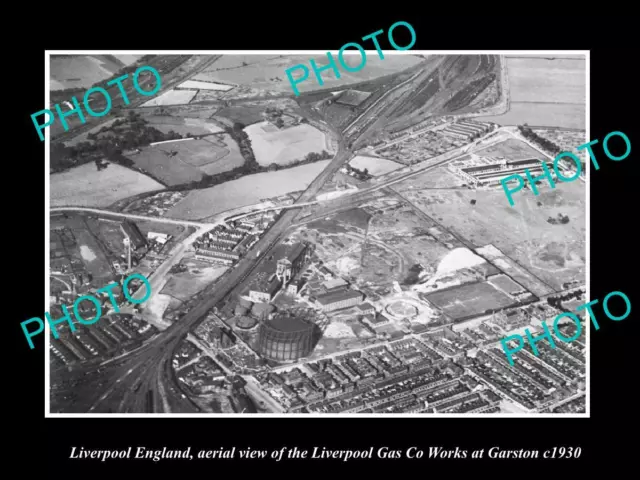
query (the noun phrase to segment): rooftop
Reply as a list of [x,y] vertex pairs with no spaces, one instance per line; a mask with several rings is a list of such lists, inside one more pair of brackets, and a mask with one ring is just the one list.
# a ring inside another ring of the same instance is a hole
[[350,299],[363,297],[363,293],[355,290],[348,290],[344,291],[340,291],[334,292],[316,296],[316,301],[323,305],[331,304],[337,302]]
[[281,332],[288,333],[301,331],[305,331],[313,327],[313,323],[306,319],[294,315],[282,314],[283,315],[278,315],[274,318],[266,322],[270,327]]

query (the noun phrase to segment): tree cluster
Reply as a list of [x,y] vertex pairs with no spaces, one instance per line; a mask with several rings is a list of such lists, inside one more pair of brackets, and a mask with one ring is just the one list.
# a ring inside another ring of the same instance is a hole
[[562,224],[566,224],[570,221],[568,216],[566,215],[562,215],[560,212],[556,218],[552,217],[547,218],[547,222],[553,225]]
[[518,128],[521,134],[526,138],[540,147],[556,156],[563,151],[558,145],[551,141],[535,133],[529,126],[525,124],[526,125],[519,125]]
[[87,134],[87,140],[70,147],[66,147],[62,144],[51,144],[50,163],[53,172],[57,172],[95,160],[98,170],[105,167],[100,161],[105,157],[111,161],[129,167],[133,166],[134,162],[122,155],[123,150],[132,149],[148,145],[155,142],[184,138],[173,130],[166,134],[150,126],[140,115],[130,110],[128,117],[116,120],[112,125],[103,127],[96,133]]

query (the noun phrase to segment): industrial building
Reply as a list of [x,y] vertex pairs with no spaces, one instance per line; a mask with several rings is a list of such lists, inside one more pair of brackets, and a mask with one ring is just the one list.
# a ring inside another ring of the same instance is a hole
[[126,220],[120,224],[121,230],[125,236],[129,240],[132,250],[136,251],[145,247],[147,244],[146,240],[144,236],[140,231],[136,224],[128,220]]
[[278,362],[284,362],[295,361],[310,354],[318,337],[319,329],[316,323],[317,315],[312,309],[304,308],[300,308],[289,311],[276,313],[271,319],[262,321],[259,328],[258,341],[258,351],[264,358]]
[[[543,173],[542,161],[535,158],[531,158],[520,160],[510,161],[504,158],[498,158],[497,162],[484,165],[461,168],[453,167],[453,172],[462,178],[471,185],[476,186],[500,186],[500,180],[511,175],[520,174],[526,182],[525,170],[529,171],[532,177],[541,176]],[[554,171],[552,162],[545,163],[550,171]]]
[[328,312],[357,305],[363,302],[364,298],[364,293],[354,290],[341,290],[320,295],[315,298],[316,306],[325,312]]
[[239,254],[229,251],[222,250],[213,248],[197,248],[195,256],[198,259],[212,262],[230,265],[239,260],[240,256]]
[[481,134],[487,132],[492,128],[491,124],[468,121],[461,121],[456,123],[452,124],[441,130],[441,133],[447,136],[469,141]]
[[303,268],[305,264],[309,261],[311,253],[311,247],[306,243],[296,243],[291,245],[278,245],[270,256],[261,263],[258,273],[254,276],[249,286],[249,298],[255,302],[267,302],[271,301],[280,288],[285,288]]

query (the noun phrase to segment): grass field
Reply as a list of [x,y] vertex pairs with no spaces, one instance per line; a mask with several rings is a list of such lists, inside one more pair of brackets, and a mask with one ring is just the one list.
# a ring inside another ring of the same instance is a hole
[[531,126],[555,127],[585,129],[586,121],[585,105],[561,104],[523,103],[511,102],[510,109],[507,113],[500,115],[475,117],[476,120],[483,122],[492,122],[506,126],[510,126],[521,125],[525,123]]
[[388,160],[380,158],[370,157],[358,155],[348,163],[352,167],[361,170],[367,169],[370,174],[374,176],[380,175],[402,168],[404,165]]
[[586,76],[584,56],[578,59],[560,58],[552,59],[531,57],[525,58],[519,57],[507,57],[507,69],[509,77],[510,94],[510,109],[505,115],[478,117],[478,120],[490,121],[505,125],[515,125],[527,123],[531,126],[549,126],[585,129]]
[[237,146],[230,136],[225,134],[221,139],[214,136],[203,139],[166,143],[147,147],[137,154],[132,154],[129,158],[135,162],[136,166],[144,170],[168,185],[172,186],[200,180],[203,174],[215,174],[230,170],[243,164],[244,160]]
[[454,319],[458,319],[473,315],[484,313],[486,310],[491,309],[503,308],[514,303],[514,300],[488,283],[482,282],[454,287],[450,289],[427,294],[426,298],[446,314]]
[[489,281],[491,284],[508,293],[512,294],[522,290],[524,288],[512,280],[508,276],[500,274],[490,278]]
[[542,159],[542,153],[534,149],[526,143],[513,138],[508,138],[507,140],[490,146],[480,150],[475,150],[474,153],[480,156],[499,156],[504,157],[510,160],[515,160],[534,157],[537,158]]
[[51,206],[85,206],[106,207],[119,200],[145,192],[163,189],[163,185],[140,173],[116,164],[111,164],[105,169],[98,172],[95,164],[90,163],[69,170],[65,172],[50,175]]
[[250,125],[255,123],[264,121],[262,114],[264,107],[248,105],[238,105],[221,109],[216,112],[216,117],[224,117],[234,122],[238,122],[246,125]]
[[550,60],[542,58],[513,58],[507,57],[507,67],[511,92],[510,97],[512,102],[532,102],[575,103],[585,105],[586,89],[585,60],[569,59],[560,59]]
[[[550,285],[561,288],[562,283],[573,280],[585,281],[585,184],[580,181],[570,183],[559,183],[555,189],[544,188],[538,197],[528,190],[514,195],[515,205],[511,208],[502,189],[482,190],[431,191],[427,190],[420,192],[420,196],[413,195],[409,197],[418,208],[439,221],[447,228],[478,247],[492,244],[514,260]],[[571,220],[566,224],[552,225],[547,222],[548,217],[556,217],[560,212]],[[566,261],[563,267],[558,267],[557,255],[562,255]],[[552,251],[547,251],[550,244],[561,245],[561,249],[555,246]],[[471,199],[477,200],[475,206],[470,203]]]
[[110,77],[125,66],[133,63],[143,55],[52,55],[50,58],[51,90],[60,90],[68,88],[88,88],[92,85]]
[[[205,70],[192,78],[192,80],[251,86],[256,92],[292,93],[292,89],[284,70],[298,64],[304,64],[310,71],[309,79],[297,85],[300,91],[305,92],[322,88],[333,87],[368,80],[403,70],[419,63],[422,60],[414,55],[390,51],[384,53],[385,57],[382,61],[375,51],[367,52],[366,66],[357,72],[347,72],[340,67],[340,78],[337,78],[333,70],[322,71],[323,86],[319,85],[311,69],[309,60],[313,58],[319,67],[328,64],[328,56],[324,55],[282,55],[276,56],[272,54],[264,55],[225,55]],[[359,64],[360,54],[347,52],[344,56],[349,65]],[[236,96],[236,91],[232,90],[226,95],[230,98]],[[337,52],[333,52],[333,56],[337,63]],[[302,70],[297,70],[292,73],[295,75]]]
[[193,98],[197,94],[197,90],[171,90],[153,98],[141,105],[141,107],[146,107],[170,105],[177,105],[188,104]]
[[329,161],[327,160],[279,171],[250,175],[209,188],[190,192],[188,196],[175,205],[167,214],[168,217],[182,219],[202,219],[234,208],[257,203],[262,199],[281,195],[306,188],[315,177],[328,165]]
[[294,161],[303,159],[308,154],[314,152],[319,153],[327,149],[324,133],[309,124],[303,124],[284,129],[278,129],[267,122],[261,122],[248,126],[245,130],[251,141],[256,160],[260,165],[267,166],[273,163],[280,165],[286,165]]
[[193,135],[202,135],[212,133],[222,132],[224,130],[213,122],[198,118],[189,118],[166,116],[149,116],[144,118],[149,122],[151,126],[164,133],[167,133],[172,130],[178,134],[185,135],[189,133]]

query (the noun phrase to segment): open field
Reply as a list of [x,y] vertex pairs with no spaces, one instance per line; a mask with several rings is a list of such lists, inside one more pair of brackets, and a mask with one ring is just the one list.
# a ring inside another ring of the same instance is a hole
[[94,163],[89,163],[61,173],[51,174],[50,178],[51,206],[82,206],[105,207],[119,200],[145,192],[164,189],[163,185],[141,173],[112,163],[105,169],[98,171]]
[[235,87],[232,85],[225,85],[217,83],[201,81],[188,80],[179,85],[175,88],[186,89],[201,89],[206,90],[227,91]]
[[560,58],[554,59],[518,56],[506,58],[510,89],[510,109],[505,115],[478,117],[479,121],[490,121],[503,125],[515,125],[527,123],[531,126],[549,126],[585,129],[586,74],[584,56],[580,59]]
[[164,133],[167,133],[172,130],[177,133],[183,135],[189,134],[196,135],[203,135],[211,133],[216,133],[224,130],[213,122],[198,118],[187,118],[167,116],[149,116],[145,118],[151,126]]
[[294,161],[303,159],[308,154],[313,152],[319,153],[326,149],[325,134],[309,124],[303,124],[284,129],[279,129],[268,122],[262,122],[248,126],[245,130],[251,141],[256,160],[260,165],[267,166],[273,163],[280,165],[286,165]]
[[168,211],[167,217],[182,219],[202,219],[227,210],[257,203],[262,199],[282,195],[291,192],[305,189],[316,176],[329,164],[328,160],[304,165],[284,170],[250,175],[209,188],[190,192],[188,196]]
[[[477,247],[492,244],[549,285],[559,289],[564,282],[575,280],[583,281],[585,273],[585,185],[581,182],[559,183],[555,189],[543,188],[540,195],[536,196],[529,190],[514,194],[515,205],[510,207],[502,189],[441,191],[425,190],[418,192],[404,193],[416,206],[435,219],[439,220],[445,227]],[[550,216],[554,218],[561,213],[571,220],[566,224],[551,225],[547,221]],[[558,256],[562,257],[565,263],[562,267],[558,266]],[[469,204],[472,199],[477,200],[475,205]]]
[[501,274],[492,277],[488,280],[491,284],[504,291],[511,294],[514,294],[525,289],[505,275]]
[[560,59],[550,60],[542,58],[513,58],[507,57],[507,66],[511,91],[510,96],[512,102],[574,103],[584,105],[586,97],[586,89],[585,60],[567,59]]
[[146,107],[170,105],[178,105],[187,104],[194,98],[197,93],[197,90],[171,90],[153,98],[141,105],[141,107]]
[[404,165],[388,160],[381,158],[370,157],[358,155],[348,163],[352,167],[361,170],[367,169],[371,175],[375,176],[391,172],[404,166]]
[[131,154],[129,157],[137,166],[168,185],[172,186],[200,180],[204,174],[214,174],[228,171],[243,164],[244,160],[237,145],[229,135],[225,134],[220,139],[217,135],[203,139],[165,143],[144,148],[140,153]]
[[410,178],[394,186],[394,189],[401,192],[407,189],[418,191],[423,189],[436,188],[461,188],[465,182],[460,178],[449,171],[446,166],[442,166]]
[[584,105],[564,104],[521,103],[511,102],[510,109],[507,113],[500,115],[475,117],[476,120],[483,122],[492,122],[506,126],[510,126],[521,125],[525,123],[531,126],[556,127],[584,129],[586,120],[586,111]]
[[[328,57],[324,55],[281,55],[277,56],[271,55],[225,55],[207,69],[192,78],[192,80],[215,82],[226,84],[249,86],[254,90],[253,94],[269,92],[276,93],[292,93],[292,89],[284,70],[298,64],[303,64],[309,68],[309,60],[313,58],[319,67],[328,64]],[[333,70],[327,70],[322,73],[324,85],[320,86],[312,73],[306,81],[297,85],[301,92],[339,86],[371,79],[397,72],[420,63],[421,59],[413,55],[393,51],[385,52],[385,57],[382,61],[374,50],[367,53],[366,67],[357,72],[347,72],[340,68],[340,78],[337,78]],[[360,54],[347,51],[344,56],[345,60],[351,65],[356,61],[359,65]],[[229,98],[236,96],[238,92],[232,90],[225,96]],[[297,79],[302,69],[291,72]],[[337,52],[333,52],[333,57],[337,60]]]
[[425,295],[428,300],[443,311],[447,315],[454,319],[460,319],[469,316],[483,313],[490,309],[494,309],[503,308],[515,303],[513,299],[486,282],[481,282],[463,285]]
[[473,153],[480,156],[493,156],[504,157],[510,160],[515,160],[534,157],[537,158],[542,159],[542,153],[530,146],[526,143],[511,137],[504,141],[479,150],[474,150]]
[[107,79],[124,67],[133,63],[143,55],[52,55],[50,58],[51,90],[61,90],[69,88],[88,88],[104,79]]
[[237,122],[247,125],[251,125],[265,120],[262,114],[264,107],[253,105],[236,105],[234,106],[221,109],[216,112],[216,117],[222,117],[230,120],[232,123]]

